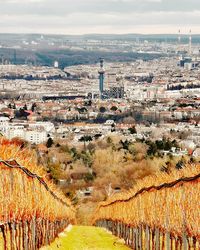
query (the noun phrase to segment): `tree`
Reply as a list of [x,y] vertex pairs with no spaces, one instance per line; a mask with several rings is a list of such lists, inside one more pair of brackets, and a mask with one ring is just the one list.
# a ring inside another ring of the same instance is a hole
[[80,155],[80,159],[81,158],[83,162],[86,167],[91,167],[93,162],[92,155],[89,151],[82,151]]
[[112,138],[111,137],[107,137],[107,141],[106,139],[107,144],[111,145],[113,142]]
[[102,138],[102,134],[98,133],[100,134],[95,134],[94,136],[95,140],[98,140],[101,136]]
[[110,110],[114,112],[118,110],[119,109],[115,106],[112,106]]
[[131,134],[137,134],[137,132],[135,126],[132,127],[128,129]]
[[36,103],[33,103],[31,109],[32,112],[34,112],[37,106]]
[[21,148],[21,149],[24,148],[28,146],[28,142],[18,137],[13,137],[15,138],[12,138],[10,142],[13,144],[14,144]]
[[65,174],[61,167],[59,163],[52,163],[48,165],[48,171],[51,176],[51,177],[54,181],[58,181],[60,179],[66,178]]
[[76,148],[74,147],[70,149],[70,153],[73,159],[73,161],[75,161],[80,158],[79,153],[78,153]]
[[12,106],[10,102],[8,105],[9,110],[10,109],[12,109]]
[[92,100],[89,100],[85,101],[85,106],[91,106],[92,104]]
[[114,122],[111,126],[111,132],[115,132],[116,131],[115,124]]
[[79,108],[78,111],[79,113],[83,114],[88,112],[87,108],[85,107],[81,107],[83,108]]
[[27,118],[30,114],[25,111],[24,109],[20,108],[18,112],[16,109],[15,116],[21,118],[22,117]]
[[26,103],[23,108],[24,110],[28,110]]
[[86,141],[84,142],[92,141],[92,137],[87,135],[83,136],[78,140],[81,142]]
[[106,112],[106,108],[104,107],[100,107],[99,111],[102,113],[105,113]]
[[121,140],[120,141],[121,146],[122,144],[122,149],[127,150],[129,150],[129,146],[131,145],[131,142],[126,139],[125,141]]
[[53,144],[54,143],[52,138],[51,137],[49,138],[48,139],[46,144],[47,148],[51,148]]
[[84,177],[84,179],[87,183],[90,182],[94,181],[94,175],[90,173],[87,173]]
[[175,167],[178,171],[179,170],[183,169],[184,165],[184,161],[182,160],[178,161],[178,162]]
[[86,142],[88,142],[92,141],[92,137],[87,135],[83,136],[79,139],[80,142],[84,142],[84,148],[86,148]]
[[146,143],[149,147],[148,152],[147,150],[147,155],[152,156],[153,155],[157,155],[155,154],[159,151],[158,150],[156,143],[155,143],[151,141],[147,141]]

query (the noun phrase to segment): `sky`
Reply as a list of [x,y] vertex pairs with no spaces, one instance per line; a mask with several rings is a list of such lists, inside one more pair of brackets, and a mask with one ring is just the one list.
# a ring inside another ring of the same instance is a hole
[[176,34],[180,28],[181,33],[187,34],[191,28],[193,34],[200,34],[200,0],[0,0],[0,33],[33,33],[56,34],[89,34],[93,33],[110,34],[137,33],[149,34],[170,33]]

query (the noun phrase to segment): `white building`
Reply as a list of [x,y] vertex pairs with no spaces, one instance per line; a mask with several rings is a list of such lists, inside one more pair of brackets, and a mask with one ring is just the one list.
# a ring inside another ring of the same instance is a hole
[[39,131],[35,130],[27,130],[29,131],[25,131],[25,140],[31,142],[33,144],[38,144],[43,143],[47,141],[47,132],[44,130]]
[[36,122],[32,123],[29,123],[29,127],[33,129],[37,129],[44,128],[47,133],[54,133],[55,131],[55,127],[53,123],[49,122]]
[[6,126],[5,131],[3,134],[5,136],[9,139],[15,138],[18,137],[24,139],[25,139],[24,136],[24,130],[25,130],[24,126],[20,125],[14,125],[10,124]]
[[9,118],[5,117],[0,117],[0,131],[3,133],[7,132],[6,131],[6,127],[9,126]]
[[29,142],[33,144],[38,144],[46,142],[48,138],[48,134],[54,132],[55,128],[53,124],[51,123],[41,123],[43,122],[35,123],[31,123],[24,122],[10,123],[8,118],[4,117],[0,117],[0,131],[2,135],[9,139],[12,139],[17,137]]

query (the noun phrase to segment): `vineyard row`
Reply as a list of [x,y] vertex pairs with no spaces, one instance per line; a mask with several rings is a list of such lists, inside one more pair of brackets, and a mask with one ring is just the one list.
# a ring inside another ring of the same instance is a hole
[[[104,227],[108,229],[118,236],[125,239],[126,243],[134,249],[200,249],[200,230],[199,232],[200,219],[199,215],[200,211],[199,201],[200,195],[200,166],[194,166],[193,168],[189,168],[179,172],[178,171],[171,175],[165,175],[148,177],[132,190],[128,192],[120,193],[100,204],[94,214],[93,223],[98,226]],[[145,183],[147,187],[143,188],[142,185],[145,186]],[[166,182],[162,183],[163,179]],[[192,176],[189,174],[195,174]]]
[[0,231],[4,249],[19,250],[23,249],[28,250],[34,250],[38,249],[42,246],[50,244],[58,235],[61,232],[71,223],[75,223],[75,211],[69,200],[65,198],[61,192],[57,190],[53,183],[40,177],[40,176],[32,172],[25,167],[23,167],[15,161],[8,161],[0,160],[0,169],[1,173],[0,180]]

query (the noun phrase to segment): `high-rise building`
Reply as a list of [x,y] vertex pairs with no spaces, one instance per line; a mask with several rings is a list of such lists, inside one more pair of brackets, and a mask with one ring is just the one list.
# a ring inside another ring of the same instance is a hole
[[112,86],[111,88],[110,86],[109,94],[109,98],[118,99],[124,98],[125,93],[124,88],[124,86]]

